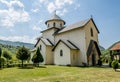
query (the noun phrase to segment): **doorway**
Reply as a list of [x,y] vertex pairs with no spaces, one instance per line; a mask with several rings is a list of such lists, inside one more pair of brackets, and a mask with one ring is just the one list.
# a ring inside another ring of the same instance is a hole
[[96,59],[95,54],[92,54],[92,65],[95,66],[96,64]]

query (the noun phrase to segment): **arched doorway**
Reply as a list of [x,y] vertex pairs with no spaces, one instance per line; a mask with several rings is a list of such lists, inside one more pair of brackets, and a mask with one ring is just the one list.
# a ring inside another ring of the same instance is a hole
[[96,65],[96,61],[95,54],[92,54],[92,65],[95,66]]

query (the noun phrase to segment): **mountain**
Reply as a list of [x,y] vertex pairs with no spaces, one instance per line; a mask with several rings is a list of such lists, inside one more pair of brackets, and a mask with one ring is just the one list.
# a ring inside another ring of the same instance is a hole
[[104,51],[106,49],[100,45],[99,46],[100,51]]
[[17,47],[18,46],[24,46],[30,49],[34,48],[34,44],[21,42],[16,42],[3,40],[0,40],[0,44],[13,46]]
[[[11,46],[15,46],[16,47],[25,45],[24,46],[30,49],[33,49],[34,48],[34,44],[21,42],[16,42],[10,41],[0,40],[0,44]],[[99,46],[99,47],[101,51],[105,50],[105,48],[100,45]]]

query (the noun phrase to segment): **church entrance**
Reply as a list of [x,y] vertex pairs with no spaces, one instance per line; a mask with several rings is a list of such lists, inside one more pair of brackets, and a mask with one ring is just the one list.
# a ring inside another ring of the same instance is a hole
[[92,66],[95,66],[96,64],[96,59],[95,54],[92,54]]
[[96,41],[91,40],[87,51],[88,63],[89,66],[94,66],[98,64],[98,61],[100,61],[100,57],[101,53],[99,49],[99,47]]

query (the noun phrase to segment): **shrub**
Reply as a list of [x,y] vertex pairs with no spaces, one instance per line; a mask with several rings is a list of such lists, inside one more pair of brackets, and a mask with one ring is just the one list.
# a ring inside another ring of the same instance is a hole
[[98,61],[98,65],[101,66],[102,66],[102,62],[100,58]]
[[117,68],[119,68],[119,64],[117,60],[113,60],[115,61],[112,61],[111,66],[112,64],[112,68],[116,71]]

